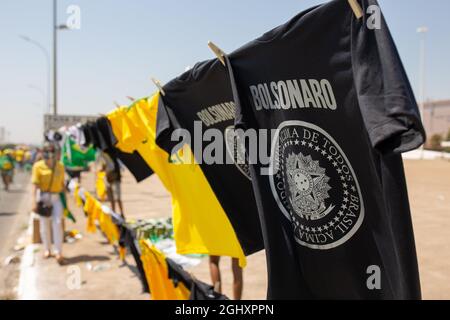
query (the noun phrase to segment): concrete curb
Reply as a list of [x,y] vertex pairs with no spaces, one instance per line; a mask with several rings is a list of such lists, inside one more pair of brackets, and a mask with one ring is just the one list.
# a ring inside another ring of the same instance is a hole
[[37,245],[31,244],[25,248],[20,267],[20,273],[18,289],[18,300],[37,300],[38,294],[36,288],[36,281],[37,277],[36,270],[34,267],[35,259],[34,255]]

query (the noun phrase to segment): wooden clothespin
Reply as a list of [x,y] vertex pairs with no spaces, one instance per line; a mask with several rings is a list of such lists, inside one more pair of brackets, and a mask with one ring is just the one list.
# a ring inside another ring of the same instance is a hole
[[162,95],[165,96],[165,91],[164,91],[160,81],[154,78],[152,78],[152,81],[159,90]]
[[130,96],[125,97],[130,100],[132,102],[136,101],[134,100],[136,99]]
[[115,101],[113,102],[116,107],[119,108],[120,108],[119,102],[118,104],[117,101]]
[[214,53],[223,65],[226,66],[225,59],[225,53],[217,46],[212,42],[210,40],[208,43],[208,46]]
[[357,19],[361,19],[363,16],[363,12],[362,8],[359,3],[358,0],[348,0],[348,2],[355,15]]

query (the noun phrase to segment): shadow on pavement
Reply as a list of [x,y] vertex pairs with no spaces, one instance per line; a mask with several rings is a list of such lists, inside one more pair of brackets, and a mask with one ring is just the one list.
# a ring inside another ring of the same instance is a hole
[[110,259],[109,257],[105,256],[96,256],[84,255],[80,255],[82,256],[70,257],[66,257],[64,263],[66,265],[76,264],[81,263],[90,262],[94,262],[109,261]]
[[8,193],[13,194],[23,194],[27,192],[26,190],[22,190],[12,189],[11,191],[11,189],[7,191]]
[[7,216],[13,216],[17,214],[18,213],[13,213],[10,212],[6,213],[0,213],[0,217]]

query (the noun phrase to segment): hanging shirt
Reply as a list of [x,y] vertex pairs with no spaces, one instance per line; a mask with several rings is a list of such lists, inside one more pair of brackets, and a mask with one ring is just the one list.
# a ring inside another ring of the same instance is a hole
[[[245,152],[239,153],[239,145],[234,128],[235,106],[228,73],[226,68],[216,59],[200,63],[184,74],[168,83],[164,88],[165,95],[159,105],[157,141],[158,145],[169,153],[174,151],[175,144],[179,144],[178,139],[171,139],[176,129],[183,129],[189,132],[191,139],[187,144],[194,150],[195,160],[200,166],[214,192],[232,224],[245,253],[248,255],[263,249],[263,243],[258,213],[252,190],[251,178],[248,166],[244,161],[240,162],[240,156],[245,156]],[[212,132],[217,137],[210,143],[202,142],[203,133]]]
[[113,245],[119,242],[120,236],[119,230],[115,223],[114,223],[111,215],[105,212],[105,211],[102,207],[102,209],[99,213],[98,220],[100,229],[105,236],[112,245]]
[[33,166],[32,171],[32,183],[38,186],[38,187],[42,192],[59,193],[64,192],[64,166],[61,162],[57,162],[54,168],[48,166],[44,160],[36,162]]
[[232,226],[199,166],[193,161],[189,164],[184,164],[185,157],[193,158],[191,150],[187,148],[170,157],[166,152],[157,146],[155,141],[159,94],[156,94],[152,97],[138,100],[129,108],[120,108],[108,115],[114,134],[118,141],[116,146],[125,152],[138,151],[158,176],[167,190],[171,193],[173,215],[174,233],[178,254],[191,254],[195,253],[224,256],[239,258],[242,266],[246,263],[244,254]]
[[95,161],[96,157],[96,151],[93,147],[83,148],[77,144],[74,139],[69,136],[67,136],[62,148],[62,161],[67,170],[84,170],[88,167],[89,163]]
[[151,296],[152,300],[189,300],[190,291],[181,282],[175,287],[174,283],[169,278],[169,273],[168,268],[164,254],[150,243],[148,240],[141,240],[140,243],[142,253],[141,258],[145,272],[150,288]]
[[[346,1],[334,0],[301,13],[288,22],[239,49],[230,55],[231,64],[235,79],[233,83],[237,108],[236,123],[238,127],[263,130],[277,129],[268,141],[269,162],[250,159],[253,182],[263,227],[269,272],[269,286],[268,297],[274,299],[419,299],[421,295],[415,246],[401,153],[419,147],[426,139],[415,99],[394,43],[384,19],[380,19],[381,29],[370,29],[369,15],[358,21]],[[363,12],[371,5],[377,5],[376,0],[362,0]]]
[[102,171],[101,171],[97,173],[96,177],[96,181],[95,186],[97,198],[101,201],[106,201],[107,197],[106,175],[106,172]]
[[96,147],[108,154],[113,160],[117,169],[118,165],[116,160],[120,160],[124,165],[132,174],[138,183],[148,178],[153,175],[153,171],[138,152],[136,151],[129,153],[124,152],[115,147],[117,141],[112,131],[109,121],[106,117],[102,117],[90,125],[90,130],[97,133],[96,140],[94,137],[94,142]]

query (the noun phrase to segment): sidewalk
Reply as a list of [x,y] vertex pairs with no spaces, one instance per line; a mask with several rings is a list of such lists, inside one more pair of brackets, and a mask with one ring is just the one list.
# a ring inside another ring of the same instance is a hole
[[17,295],[16,290],[18,282],[20,266],[20,259],[22,255],[21,249],[26,243],[27,237],[24,235],[28,224],[29,196],[31,190],[29,182],[30,179],[29,174],[22,172],[16,172],[14,182],[9,192],[5,192],[0,185],[0,280],[0,300],[8,300],[15,299]]
[[[66,230],[78,229],[83,235],[83,239],[70,244],[66,243],[63,248],[67,263],[64,267],[59,267],[54,259],[46,260],[42,257],[43,253],[40,245],[26,247],[22,264],[22,272],[19,290],[19,299],[54,299],[121,300],[142,300],[149,299],[149,295],[142,292],[142,288],[135,265],[133,257],[129,254],[126,259],[126,266],[119,260],[117,252],[106,240],[100,232],[91,235],[86,232],[86,220],[81,209],[76,208],[72,197],[69,197],[69,206],[77,219],[76,225],[66,219]],[[139,184],[126,172],[123,178],[122,188],[125,211],[128,219],[151,218],[171,217],[171,203],[169,194],[165,191],[157,177],[153,177]],[[264,252],[248,258],[248,266],[244,274],[245,283],[244,298],[249,299],[265,299],[266,291],[266,268]],[[230,258],[224,258],[222,262],[222,277],[224,293],[232,298],[232,285],[231,262]],[[206,257],[200,265],[189,270],[199,279],[210,284],[208,260]],[[87,190],[94,193],[94,173],[83,174],[82,186]],[[82,286],[76,288],[79,281]]]

